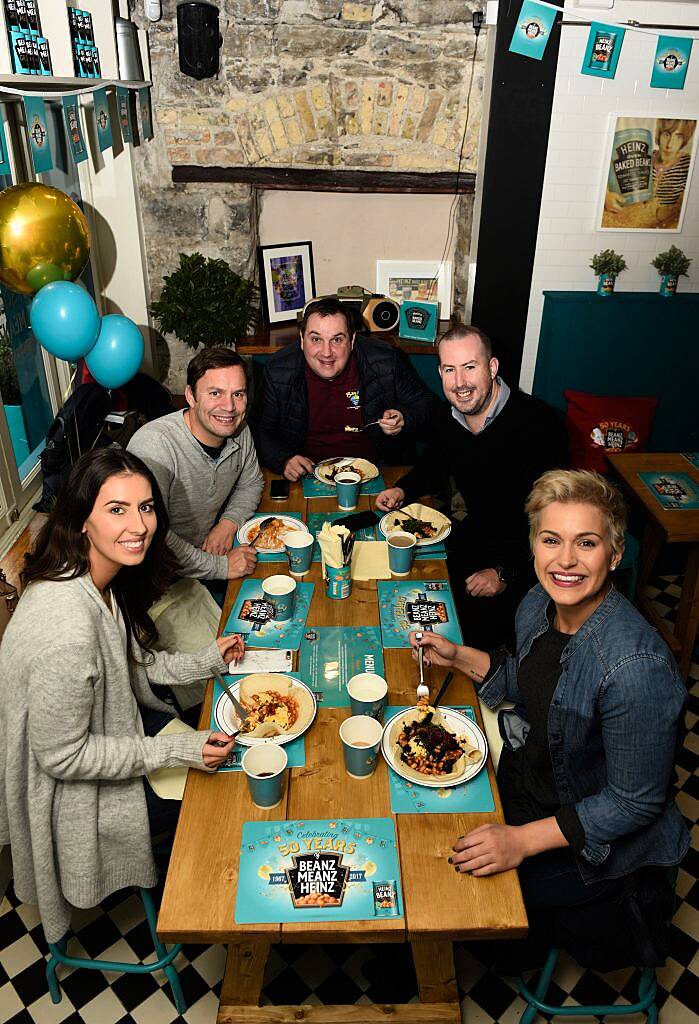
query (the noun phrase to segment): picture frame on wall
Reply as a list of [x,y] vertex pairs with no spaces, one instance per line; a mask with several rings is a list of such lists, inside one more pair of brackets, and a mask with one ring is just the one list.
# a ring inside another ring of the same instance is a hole
[[695,161],[699,123],[696,118],[616,116],[611,118],[609,147],[595,229],[602,231],[632,231],[677,232],[681,231],[688,200]]
[[311,240],[273,245],[261,245],[257,247],[263,319],[269,324],[274,325],[295,321],[298,314],[315,295],[315,282],[312,245]]
[[429,302],[438,302],[440,319],[445,320],[451,318],[452,298],[452,261],[428,260],[417,261],[407,260],[376,260],[376,292],[388,296],[398,303],[405,300]]

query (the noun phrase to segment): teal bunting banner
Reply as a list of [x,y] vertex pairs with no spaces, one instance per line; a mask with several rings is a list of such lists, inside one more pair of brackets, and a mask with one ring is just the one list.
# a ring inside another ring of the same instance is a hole
[[652,88],[673,89],[680,89],[684,88],[693,42],[692,38],[669,36],[659,36],[657,45],[650,84]]
[[616,25],[612,26],[596,22],[592,22],[590,29],[587,46],[581,70],[581,74],[614,79],[625,33],[624,29]]
[[25,110],[27,129],[35,172],[40,173],[53,169],[53,163],[48,133],[45,104],[43,99],[39,97],[25,97],[23,101]]
[[100,151],[103,152],[113,147],[113,141],[109,100],[106,88],[102,88],[95,91],[93,95],[94,101],[94,113],[97,125],[98,141]]
[[130,90],[122,87],[116,87],[116,94],[119,123],[123,140],[126,143],[133,143],[133,131],[131,107],[130,96]]
[[0,117],[0,175],[8,175],[11,173],[11,169],[9,161],[9,153],[6,141],[4,121]]
[[80,122],[80,106],[77,96],[63,96],[63,104],[64,118],[68,139],[75,162],[80,163],[87,159],[88,153]]
[[142,137],[144,141],[152,140],[154,135],[153,128],[152,107],[151,103],[150,88],[146,87],[138,90],[138,102],[140,113],[141,127]]
[[512,52],[538,60],[542,59],[553,26],[557,11],[548,7],[543,6],[534,0],[524,0],[509,49]]

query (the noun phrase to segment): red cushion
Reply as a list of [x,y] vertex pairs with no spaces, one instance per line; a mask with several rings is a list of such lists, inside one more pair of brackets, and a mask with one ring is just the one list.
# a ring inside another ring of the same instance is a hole
[[564,394],[568,404],[567,413],[567,425],[570,443],[571,465],[575,468],[595,470],[602,473],[609,472],[609,466],[604,457],[607,452],[630,452],[646,450],[652,429],[653,419],[658,401],[656,397],[629,397],[599,396],[567,389]]

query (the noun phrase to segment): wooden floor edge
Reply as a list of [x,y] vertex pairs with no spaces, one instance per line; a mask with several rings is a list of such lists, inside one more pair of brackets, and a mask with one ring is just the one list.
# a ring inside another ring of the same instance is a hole
[[231,1006],[220,1006],[216,1024],[368,1024],[390,1021],[399,1024],[461,1024],[461,1011],[459,1002],[429,1003],[350,1005],[323,1005],[269,1006],[259,1007],[247,1005]]

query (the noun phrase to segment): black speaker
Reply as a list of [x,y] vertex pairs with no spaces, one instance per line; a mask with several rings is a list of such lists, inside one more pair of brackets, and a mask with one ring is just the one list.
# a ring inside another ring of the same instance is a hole
[[216,76],[219,69],[219,50],[222,42],[219,31],[219,10],[214,4],[197,0],[185,0],[177,6],[179,65],[182,73],[199,80]]
[[362,310],[362,317],[365,327],[371,332],[392,331],[398,326],[400,315],[400,305],[393,300],[385,296],[373,295],[364,304]]

